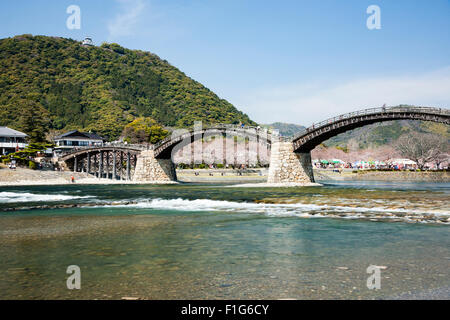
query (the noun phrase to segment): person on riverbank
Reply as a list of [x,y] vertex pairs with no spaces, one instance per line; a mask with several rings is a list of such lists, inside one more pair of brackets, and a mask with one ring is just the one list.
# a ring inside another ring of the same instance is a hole
[[74,183],[75,183],[75,179],[74,176],[71,176],[71,182]]

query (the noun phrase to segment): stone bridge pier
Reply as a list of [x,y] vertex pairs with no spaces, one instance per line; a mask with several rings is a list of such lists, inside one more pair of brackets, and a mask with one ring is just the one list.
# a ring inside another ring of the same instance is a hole
[[142,182],[160,182],[177,181],[175,166],[171,159],[164,159],[156,158],[153,149],[143,151],[138,155],[137,160],[133,181]]
[[[294,152],[294,148],[292,142],[274,142],[272,145],[269,171],[268,178],[268,183],[292,183],[307,184],[315,181],[314,179],[310,152],[300,153]],[[171,159],[157,158],[153,149],[143,151],[138,155],[134,174],[133,181],[154,183],[155,182],[162,182],[177,181],[175,166]]]
[[294,148],[292,142],[274,142],[272,145],[269,171],[268,176],[268,183],[297,183],[302,184],[315,182],[314,178],[310,152],[300,153],[294,152]]

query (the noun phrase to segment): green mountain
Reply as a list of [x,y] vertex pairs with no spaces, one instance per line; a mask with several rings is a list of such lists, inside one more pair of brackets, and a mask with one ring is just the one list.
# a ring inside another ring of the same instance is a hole
[[261,125],[264,127],[270,128],[278,130],[281,136],[286,136],[286,137],[295,135],[297,133],[303,130],[306,127],[299,125],[286,123],[278,122],[274,122],[276,123]]
[[74,40],[54,37],[22,35],[0,40],[0,126],[7,126],[25,131],[36,130],[68,130],[73,129],[92,130],[111,139],[118,137],[126,125],[138,117],[151,117],[164,126],[181,127],[191,126],[196,121],[202,121],[206,124],[217,123],[242,123],[256,125],[249,117],[199,83],[188,77],[179,70],[152,53],[136,50],[125,49],[117,44],[104,44],[99,47],[87,47]]

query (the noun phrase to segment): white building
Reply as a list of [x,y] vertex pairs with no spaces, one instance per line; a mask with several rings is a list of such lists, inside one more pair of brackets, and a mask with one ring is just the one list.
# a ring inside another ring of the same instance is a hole
[[94,44],[92,40],[92,38],[88,37],[86,38],[82,41],[82,45],[85,46],[94,46]]
[[2,155],[6,155],[22,149],[26,148],[28,144],[26,142],[27,135],[26,134],[10,128],[6,127],[0,127],[0,150]]

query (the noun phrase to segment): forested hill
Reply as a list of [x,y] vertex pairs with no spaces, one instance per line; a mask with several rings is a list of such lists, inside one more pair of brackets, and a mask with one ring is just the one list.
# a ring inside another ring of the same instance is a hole
[[25,130],[25,124],[33,121],[36,131],[40,126],[56,130],[82,129],[94,131],[111,139],[119,136],[125,125],[139,117],[151,117],[163,125],[168,126],[183,127],[192,125],[194,121],[201,120],[205,123],[237,123],[254,124],[249,117],[199,83],[188,77],[182,72],[154,54],[142,51],[126,49],[116,44],[104,44],[99,47],[83,47],[79,41],[55,37],[23,35],[0,40],[0,125]]
[[414,132],[425,134],[433,134],[441,136],[447,139],[450,139],[450,129],[447,125],[440,123],[422,121],[406,120],[398,120],[394,121],[391,121],[372,124],[346,132],[332,138],[325,142],[325,145],[330,146],[334,146],[347,147],[351,146],[363,149],[370,148],[375,148],[379,146],[395,143],[400,136]]

